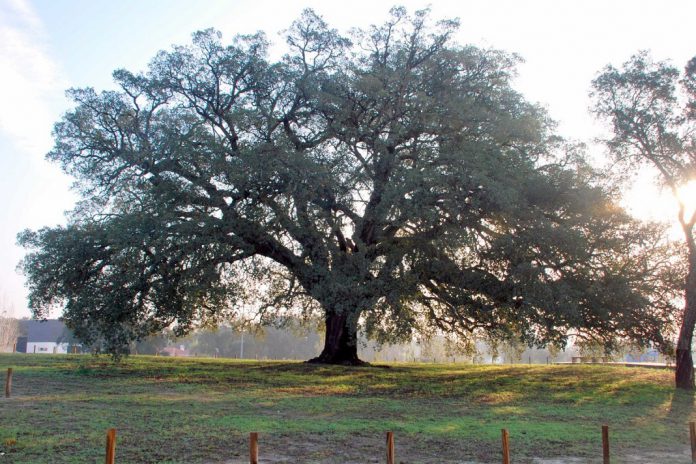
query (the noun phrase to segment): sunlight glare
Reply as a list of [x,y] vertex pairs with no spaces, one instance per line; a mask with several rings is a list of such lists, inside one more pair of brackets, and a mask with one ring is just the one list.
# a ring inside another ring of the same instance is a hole
[[691,180],[678,189],[677,193],[677,197],[680,203],[684,205],[685,218],[689,218],[696,210],[696,180]]

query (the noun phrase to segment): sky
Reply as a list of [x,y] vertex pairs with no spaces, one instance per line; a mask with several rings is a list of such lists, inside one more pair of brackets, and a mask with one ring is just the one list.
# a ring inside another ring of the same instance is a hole
[[[157,51],[189,42],[192,31],[213,27],[220,30],[226,40],[239,33],[265,32],[281,52],[284,41],[280,33],[309,6],[323,16],[331,26],[341,31],[383,22],[394,3],[405,6],[411,12],[430,5],[434,18],[459,18],[462,24],[456,41],[518,53],[525,61],[518,69],[515,87],[529,99],[544,106],[558,123],[558,134],[589,143],[605,130],[588,112],[590,80],[608,63],[619,65],[639,50],[648,49],[657,60],[669,60],[680,68],[696,53],[695,0],[523,0],[393,1],[371,0],[331,1],[205,0],[0,0],[0,243],[0,301],[13,308],[15,317],[29,316],[24,279],[15,269],[25,252],[15,244],[17,232],[65,224],[65,211],[70,209],[77,197],[70,189],[72,180],[44,158],[52,146],[51,127],[71,105],[63,93],[70,87],[92,87],[98,90],[113,88],[111,74],[114,69],[144,70]],[[626,204],[643,217],[660,217],[671,210],[664,197],[655,202],[655,190],[642,183],[631,192]],[[599,159],[604,155],[600,146],[592,146],[593,155]]]

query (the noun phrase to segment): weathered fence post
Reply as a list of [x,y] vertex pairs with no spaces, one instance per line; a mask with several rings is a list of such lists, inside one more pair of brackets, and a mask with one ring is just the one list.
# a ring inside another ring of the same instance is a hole
[[105,464],[115,464],[115,457],[116,435],[116,429],[112,428],[107,430],[106,441],[106,455]]
[[11,396],[12,380],[13,369],[8,367],[7,372],[5,386],[5,396],[6,398],[10,398]]
[[11,352],[16,353],[17,344],[15,341],[13,344],[13,351]]
[[394,439],[393,432],[387,432],[386,436],[387,454],[387,464],[395,464],[395,458]]
[[501,430],[502,436],[502,460],[503,464],[510,464],[510,457],[509,436],[508,432],[505,428]]
[[251,432],[249,438],[250,438],[249,442],[250,450],[250,464],[258,464],[258,432]]
[[692,460],[692,464],[696,464],[696,425],[693,421],[689,423],[690,436],[691,450]]
[[608,425],[602,425],[602,433],[603,455],[603,464],[610,464],[610,457],[609,434],[609,430]]

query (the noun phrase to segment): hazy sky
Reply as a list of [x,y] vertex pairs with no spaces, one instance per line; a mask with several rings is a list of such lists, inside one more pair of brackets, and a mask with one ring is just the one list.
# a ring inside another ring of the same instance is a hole
[[[316,9],[334,27],[341,30],[382,22],[392,4],[401,4],[411,11],[431,5],[435,18],[460,17],[461,25],[458,42],[503,49],[520,54],[526,62],[520,66],[516,86],[529,99],[545,105],[564,136],[589,141],[602,130],[587,113],[590,81],[606,63],[621,64],[639,49],[650,49],[656,59],[669,59],[681,68],[696,52],[696,0],[628,1],[608,0],[550,0],[404,1],[358,0],[344,1],[186,0],[0,0],[0,226],[0,301],[10,301],[17,316],[28,316],[23,278],[14,270],[24,251],[15,244],[18,231],[64,223],[64,211],[70,208],[75,198],[69,189],[71,180],[43,158],[52,145],[51,126],[70,105],[63,95],[66,88],[90,86],[100,90],[111,86],[111,71],[121,67],[141,71],[158,50],[188,41],[192,31],[215,26],[228,38],[235,34],[262,30],[281,47],[284,41],[277,33],[288,27],[306,6]],[[646,198],[633,202],[652,205]]]

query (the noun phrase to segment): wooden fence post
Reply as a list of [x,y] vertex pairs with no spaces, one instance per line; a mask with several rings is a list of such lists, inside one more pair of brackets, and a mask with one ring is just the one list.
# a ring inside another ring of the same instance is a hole
[[389,431],[386,435],[387,455],[387,464],[395,464],[395,458],[394,439],[393,432]]
[[107,430],[106,441],[106,455],[105,464],[115,464],[115,457],[116,435],[116,429],[111,428]]
[[602,425],[602,433],[603,455],[603,464],[610,464],[610,457],[609,434],[609,430],[608,425]]
[[16,353],[17,343],[18,342],[14,342],[13,345],[13,351],[11,352]]
[[696,425],[693,421],[689,423],[690,436],[691,450],[692,460],[692,464],[696,464]]
[[10,398],[11,396],[12,380],[13,369],[8,367],[7,371],[5,387],[5,396],[6,398]]
[[505,428],[501,430],[502,436],[502,460],[503,464],[510,464],[510,457],[509,436],[508,432]]
[[249,443],[250,449],[250,464],[258,464],[258,432],[251,432],[249,437],[250,439]]

